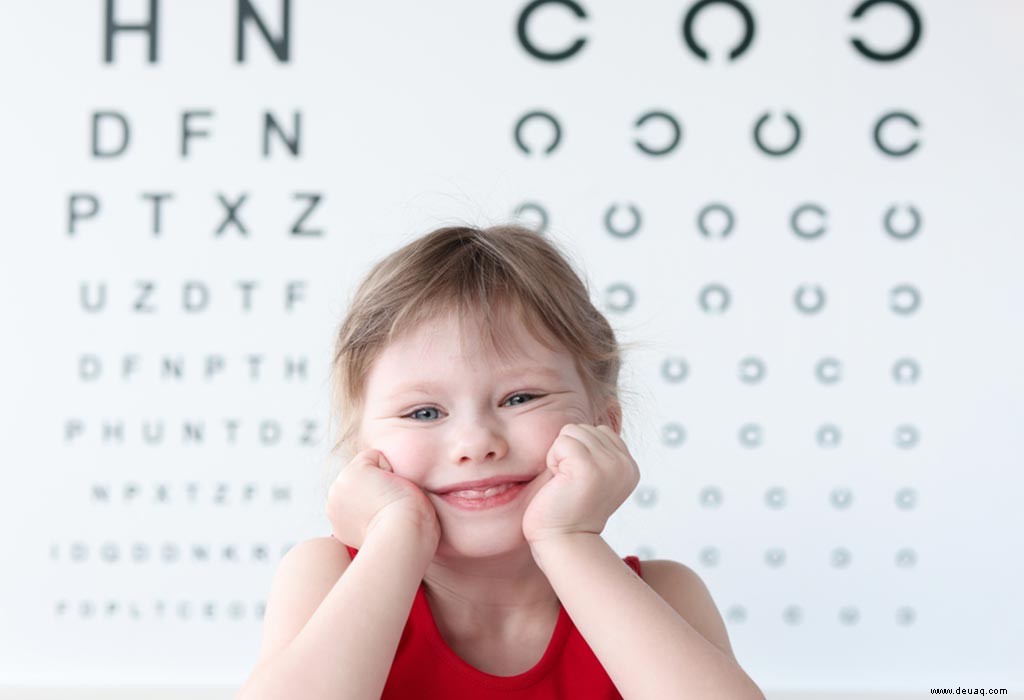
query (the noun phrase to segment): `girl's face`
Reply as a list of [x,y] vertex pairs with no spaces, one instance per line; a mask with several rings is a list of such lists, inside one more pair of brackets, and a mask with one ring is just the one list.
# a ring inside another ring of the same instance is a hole
[[[443,533],[438,554],[480,557],[523,546],[522,516],[532,496],[552,477],[546,465],[546,454],[563,426],[568,423],[594,423],[590,402],[571,356],[565,351],[553,352],[533,338],[517,318],[508,322],[517,350],[505,361],[487,348],[483,339],[459,338],[460,326],[453,317],[426,323],[384,349],[369,371],[356,452],[370,447],[382,452],[397,474],[419,485],[436,509]],[[496,508],[474,511],[462,510],[446,502],[434,492],[462,482],[498,476],[523,474],[536,475],[514,502]]]

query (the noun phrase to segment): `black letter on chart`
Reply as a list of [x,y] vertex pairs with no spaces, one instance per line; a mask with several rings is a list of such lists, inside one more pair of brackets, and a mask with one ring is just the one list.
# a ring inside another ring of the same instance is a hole
[[157,63],[158,10],[158,0],[149,0],[148,20],[140,24],[119,24],[114,22],[113,17],[115,10],[115,0],[106,0],[104,23],[104,40],[105,44],[104,63],[113,63],[113,40],[115,32],[128,31],[142,31],[147,35],[148,43],[149,63]]
[[281,27],[280,37],[276,40],[272,37],[262,19],[252,6],[250,0],[239,0],[236,39],[236,62],[241,63],[245,62],[244,23],[249,20],[254,20],[259,30],[272,49],[278,60],[287,63],[290,59],[290,0],[283,0]]
[[[128,122],[121,112],[111,111],[100,111],[93,113],[92,126],[92,155],[95,157],[111,157],[121,155],[126,149],[130,141],[130,127]],[[100,119],[112,118],[117,120],[121,128],[121,142],[116,150],[106,151],[99,150],[99,137]]]
[[244,236],[248,236],[248,232],[242,223],[237,217],[236,211],[247,198],[248,194],[242,194],[234,204],[229,203],[219,192],[217,196],[221,204],[225,206],[227,211],[225,220],[221,224],[215,232],[215,236],[222,236],[229,223],[233,222],[239,230],[240,234]]
[[321,200],[322,195],[315,193],[294,193],[293,197],[297,199],[306,198],[310,199],[310,205],[302,214],[292,227],[291,234],[298,236],[310,236],[323,237],[323,229],[304,230],[300,228],[305,221]]
[[586,11],[577,3],[572,0],[534,0],[523,9],[519,16],[517,24],[517,36],[522,47],[533,57],[544,61],[559,61],[566,60],[574,55],[582,49],[586,42],[587,38],[579,38],[571,45],[561,51],[555,52],[543,51],[535,45],[529,36],[527,27],[528,22],[535,11],[544,5],[555,4],[566,7],[574,13],[577,18],[587,19]]
[[263,154],[264,158],[269,158],[269,153],[270,133],[272,129],[279,135],[286,145],[289,151],[295,156],[299,156],[301,132],[301,112],[293,112],[293,136],[289,139],[273,115],[268,112],[264,114],[263,143]]
[[181,143],[182,149],[181,154],[183,158],[188,157],[188,145],[190,137],[195,136],[200,136],[205,137],[209,136],[209,132],[204,130],[190,130],[189,123],[190,119],[195,116],[204,117],[208,117],[212,116],[212,112],[207,110],[201,111],[187,111],[182,114],[182,134]]

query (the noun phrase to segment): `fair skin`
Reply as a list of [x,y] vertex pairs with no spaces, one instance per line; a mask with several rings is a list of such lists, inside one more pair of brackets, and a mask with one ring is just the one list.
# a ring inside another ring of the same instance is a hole
[[[565,424],[607,424],[618,430],[618,406],[596,419],[592,404],[570,354],[561,347],[552,351],[532,336],[516,317],[509,320],[507,339],[510,356],[502,358],[466,323],[452,316],[424,323],[383,350],[368,372],[357,449],[372,447],[383,452],[397,474],[419,485],[436,509],[442,532],[436,555],[424,574],[424,588],[441,631],[449,639],[483,648],[525,644],[544,647],[556,623],[560,603],[550,582],[538,565],[523,532],[523,515],[531,499],[553,476],[546,466],[547,453]],[[458,510],[432,491],[460,482],[507,474],[537,474],[511,508],[473,512]],[[436,383],[432,389],[404,390],[409,385],[427,381]],[[521,370],[528,366],[549,368],[551,376]]]
[[[368,373],[367,408],[360,420],[357,445],[381,450],[397,474],[419,485],[436,508],[442,535],[422,582],[441,635],[458,656],[480,670],[499,676],[517,675],[536,665],[552,635],[561,605],[624,698],[659,700],[668,697],[699,697],[711,700],[764,700],[764,695],[734,659],[723,622],[703,582],[691,569],[672,560],[645,562],[642,580],[600,536],[608,517],[617,510],[639,482],[639,467],[619,434],[622,413],[614,399],[595,411],[570,355],[558,346],[550,349],[532,337],[514,316],[497,336],[501,352],[493,355],[479,328],[468,328],[449,318],[426,324],[386,349]],[[498,510],[460,511],[431,492],[456,483],[495,476],[536,474],[517,499]],[[392,396],[403,383],[433,381],[430,389]],[[528,364],[555,371],[552,376],[532,376],[521,367]]]

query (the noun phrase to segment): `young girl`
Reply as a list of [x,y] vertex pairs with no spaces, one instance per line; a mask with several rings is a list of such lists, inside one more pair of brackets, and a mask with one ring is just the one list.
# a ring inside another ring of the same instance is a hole
[[515,225],[486,228],[446,227],[408,244],[375,265],[358,289],[339,332],[333,366],[333,406],[340,411],[342,468],[329,489],[326,510],[333,534],[299,543],[283,557],[269,592],[258,662],[237,697],[324,700],[395,698],[521,698],[763,700],[764,695],[736,662],[720,615],[698,574],[676,561],[620,558],[600,536],[606,522],[638,484],[639,470],[622,438],[618,383],[621,349],[611,328],[559,248],[538,233]]

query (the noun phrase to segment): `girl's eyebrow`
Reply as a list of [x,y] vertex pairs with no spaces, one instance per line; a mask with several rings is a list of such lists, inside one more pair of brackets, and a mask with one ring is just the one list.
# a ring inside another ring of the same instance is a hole
[[[557,380],[561,378],[560,373],[548,366],[531,366],[512,369],[499,376],[503,377],[526,376]],[[429,381],[419,381],[400,385],[388,396],[394,398],[404,393],[415,391],[428,392],[435,390],[441,387],[440,383]]]

